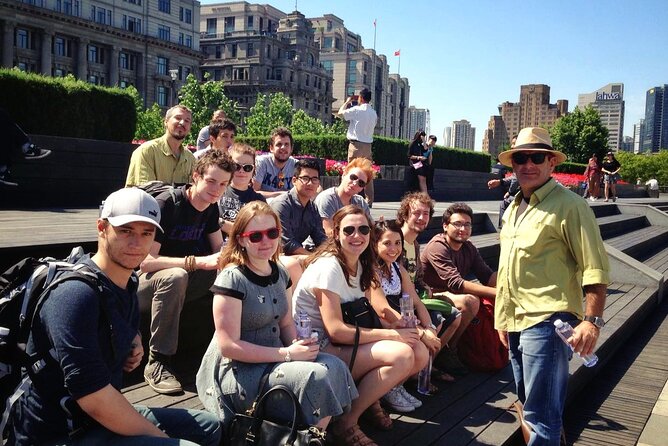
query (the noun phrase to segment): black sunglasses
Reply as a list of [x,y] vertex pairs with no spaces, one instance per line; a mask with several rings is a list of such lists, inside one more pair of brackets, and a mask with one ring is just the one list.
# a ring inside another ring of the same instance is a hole
[[248,173],[253,171],[254,167],[254,164],[238,164],[237,163],[235,171],[239,171],[243,169],[243,171]]
[[279,236],[279,229],[275,227],[264,230],[258,231],[251,231],[245,232],[240,234],[241,237],[247,237],[251,243],[258,243],[262,240],[264,235],[271,240],[277,239]]
[[529,154],[522,152],[517,152],[512,154],[512,158],[513,162],[519,165],[522,165],[527,163],[530,158],[532,163],[536,165],[542,164],[545,160],[548,154],[544,152],[537,152]]
[[366,225],[361,225],[357,227],[353,226],[346,226],[342,228],[343,233],[347,236],[352,236],[355,231],[357,230],[360,234],[364,235],[368,235],[370,232],[370,226]]
[[363,180],[362,180],[355,174],[350,174],[349,177],[352,182],[357,181],[357,185],[360,187],[365,187],[367,183]]

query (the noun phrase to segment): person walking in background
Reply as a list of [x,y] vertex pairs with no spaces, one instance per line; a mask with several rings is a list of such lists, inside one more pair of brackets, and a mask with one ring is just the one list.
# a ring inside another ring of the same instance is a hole
[[15,154],[20,154],[27,160],[35,160],[44,158],[50,155],[51,151],[40,147],[32,143],[27,135],[18,125],[4,109],[0,108],[0,127],[1,133],[5,139],[5,142],[0,149],[0,185],[16,187],[18,184],[12,177],[11,170],[12,160]]
[[[348,151],[348,163],[357,157],[365,158],[372,162],[372,147],[374,130],[377,120],[377,116],[376,112],[369,103],[371,100],[371,92],[366,87],[360,91],[359,95],[348,97],[337,112],[337,116],[349,122],[348,130],[346,135],[349,142]],[[369,178],[365,188],[365,192],[367,203],[371,208],[374,200],[374,190],[372,178]]]
[[497,226],[500,230],[503,225],[503,216],[506,210],[514,200],[517,193],[519,192],[520,188],[515,173],[510,176],[499,179],[492,179],[488,181],[488,188],[491,189],[498,187],[502,185],[505,191],[504,195],[499,207],[499,214]]
[[604,188],[605,202],[608,202],[610,197],[610,191],[612,194],[612,199],[614,203],[617,199],[616,192],[616,183],[620,178],[619,171],[621,167],[620,163],[616,159],[612,152],[608,152],[602,163],[601,171],[604,173]]
[[[500,233],[501,246],[494,319],[502,343],[509,349],[517,396],[521,403],[517,407],[525,440],[531,445],[559,445],[569,372],[568,362],[572,354],[571,350],[557,335],[553,324],[556,319],[576,323],[575,332],[569,342],[575,352],[584,355],[592,353],[604,323],[602,319],[610,268],[607,255],[594,214],[586,202],[551,178],[554,168],[567,159],[563,153],[553,149],[548,131],[537,126],[521,129],[514,149],[499,154],[500,161],[513,169],[522,189],[505,214],[503,228]],[[583,310],[583,289],[586,304]]]
[[[420,192],[428,193],[426,180],[427,172],[425,165],[426,162],[428,162],[428,158],[423,155],[424,151],[424,141],[426,134],[424,131],[420,130],[415,135],[409,146],[408,153],[409,164],[413,174],[417,179]],[[413,190],[414,181],[411,181],[411,190]]]
[[438,138],[434,135],[430,135],[428,138],[424,148],[423,156],[426,158],[426,164],[424,164],[426,171],[426,185],[428,191],[434,191],[434,186],[433,182],[434,180],[434,172],[435,170],[433,164],[433,152]]
[[138,186],[151,181],[161,181],[169,184],[180,185],[188,183],[191,178],[195,161],[195,157],[188,149],[183,146],[183,141],[190,132],[192,119],[191,111],[183,105],[177,105],[167,110],[164,121],[165,133],[162,137],[144,142],[133,151],[126,180],[126,187]]
[[589,197],[591,201],[595,201],[599,198],[600,190],[601,168],[599,165],[598,160],[596,154],[592,154],[589,160],[586,168],[584,174],[587,184]]
[[199,151],[205,149],[210,143],[210,125],[216,122],[220,122],[227,119],[226,113],[221,108],[213,112],[212,118],[209,124],[201,128],[198,134],[196,145],[197,145],[196,149]]

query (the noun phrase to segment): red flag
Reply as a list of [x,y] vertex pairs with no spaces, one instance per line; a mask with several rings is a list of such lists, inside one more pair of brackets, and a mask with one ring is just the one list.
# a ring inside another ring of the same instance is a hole
[[394,52],[394,56],[400,56],[400,50],[398,50]]

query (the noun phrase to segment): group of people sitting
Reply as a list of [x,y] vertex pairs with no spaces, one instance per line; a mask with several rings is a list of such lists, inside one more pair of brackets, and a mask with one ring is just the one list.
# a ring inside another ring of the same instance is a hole
[[[208,129],[210,144],[198,158],[180,144],[190,130],[190,111],[178,105],[166,112],[164,136],[141,145],[132,155],[126,186],[138,186],[154,180],[180,185],[153,196],[136,187],[125,188],[107,197],[98,223],[99,251],[83,263],[108,279],[114,316],[124,331],[109,353],[96,329],[100,318],[90,317],[90,300],[99,298],[83,284],[71,285],[88,298],[68,304],[68,325],[86,324],[85,336],[71,338],[53,314],[63,315],[56,302],[45,306],[40,319],[47,337],[53,332],[64,339],[55,342],[64,378],[64,386],[55,386],[74,397],[84,415],[71,444],[96,438],[122,443],[128,437],[177,437],[203,444],[215,444],[221,434],[213,419],[228,427],[235,413],[249,409],[259,392],[277,384],[287,385],[297,395],[308,423],[328,432],[338,445],[375,445],[358,427],[360,418],[378,429],[391,429],[392,421],[383,407],[408,413],[423,404],[402,386],[435,357],[434,378],[449,381],[468,371],[457,359],[457,341],[478,311],[477,293],[493,296],[496,277],[470,242],[473,211],[462,202],[449,207],[443,218],[443,233],[431,240],[422,254],[416,237],[425,230],[434,212],[434,203],[425,192],[412,192],[403,199],[395,221],[374,221],[365,200],[358,194],[375,175],[368,158],[354,158],[344,170],[340,186],[319,191],[320,168],[316,160],[291,158],[293,139],[288,129],[275,129],[270,140],[270,154],[256,158],[254,147],[234,142],[234,130],[225,119],[212,121]],[[120,375],[137,367],[143,357],[138,311],[150,312],[149,352],[143,378],[157,393],[172,394],[184,390],[171,364],[178,347],[181,312],[187,302],[212,296],[215,332],[197,374],[197,392],[208,412],[139,409],[128,416],[129,403],[120,394]],[[73,417],[39,386],[33,386],[15,408],[12,441],[20,443],[66,439]],[[380,327],[358,329],[343,320],[341,304],[367,298],[380,320]],[[399,312],[399,298],[406,292],[413,302],[418,326],[407,323]],[[309,315],[314,336],[298,339],[294,320],[301,314]],[[440,299],[438,310],[428,309],[422,299]],[[266,388],[258,388],[263,376],[268,376]],[[481,283],[467,280],[473,273]],[[278,404],[274,414],[284,413]]]

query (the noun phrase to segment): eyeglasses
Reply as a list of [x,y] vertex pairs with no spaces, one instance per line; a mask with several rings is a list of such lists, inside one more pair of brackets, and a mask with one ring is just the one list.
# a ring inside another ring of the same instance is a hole
[[284,182],[285,176],[282,170],[278,173],[277,177],[278,179],[277,189],[281,189],[283,188],[285,183]]
[[361,225],[357,227],[353,226],[346,226],[342,228],[342,232],[347,236],[352,236],[356,230],[361,234],[367,236],[370,232],[370,226],[366,225]]
[[511,155],[513,162],[519,165],[526,164],[529,159],[531,159],[532,163],[536,165],[542,164],[545,160],[548,154],[544,152],[537,152],[529,154],[522,152],[516,152]]
[[296,177],[305,184],[308,184],[309,182],[314,184],[318,184],[320,181],[320,180],[319,176],[315,176],[311,177],[307,176],[298,176],[300,177]]
[[240,234],[241,237],[247,237],[251,243],[257,243],[261,242],[264,236],[271,240],[276,240],[279,236],[279,229],[275,227],[264,230],[258,231],[251,231],[245,232]]
[[243,171],[248,173],[253,171],[253,170],[255,166],[252,164],[237,164],[236,167],[236,171],[239,171],[243,169]]
[[349,176],[350,180],[354,182],[356,181],[358,186],[361,187],[365,187],[367,183],[363,180],[362,180],[355,174],[350,174]]
[[451,222],[450,224],[459,230],[464,229],[468,230],[467,231],[472,229],[472,225],[471,223]]

